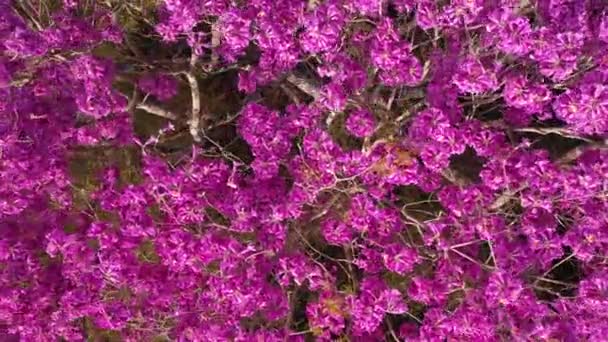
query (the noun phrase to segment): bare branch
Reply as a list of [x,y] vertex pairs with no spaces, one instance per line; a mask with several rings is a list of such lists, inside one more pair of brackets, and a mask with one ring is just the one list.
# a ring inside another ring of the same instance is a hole
[[136,105],[136,108],[139,109],[143,110],[151,114],[171,120],[177,120],[178,116],[175,114],[156,105],[143,103],[141,103]]
[[303,78],[297,76],[290,72],[286,79],[287,81],[295,86],[303,92],[307,94],[316,99],[320,98],[321,94],[320,88],[316,86],[311,82]]
[[141,100],[141,94],[139,90],[136,85],[134,85],[132,95],[127,105],[126,112],[131,113],[136,109],[139,109],[151,114],[170,120],[177,120],[179,116],[176,114],[159,106],[154,104],[146,103],[146,96]]

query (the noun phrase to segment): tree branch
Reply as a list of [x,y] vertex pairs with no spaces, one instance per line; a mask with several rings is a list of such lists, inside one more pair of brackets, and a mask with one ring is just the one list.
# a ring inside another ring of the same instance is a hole
[[178,116],[175,114],[156,105],[143,103],[141,103],[134,106],[138,109],[144,110],[145,111],[151,114],[171,120],[177,120]]
[[218,28],[218,24],[216,21],[211,27],[211,65],[213,66],[217,65],[219,59],[218,52],[217,50],[221,43],[221,33]]
[[290,73],[286,78],[287,81],[297,87],[298,89],[312,97],[316,100],[322,95],[320,89],[311,82],[303,78],[297,76],[292,73]]
[[191,71],[186,71],[188,72],[183,72],[188,80],[191,90],[192,105],[191,118],[189,122],[190,132],[195,142],[202,142],[199,134],[200,118],[201,114],[200,95],[199,85],[197,79]]

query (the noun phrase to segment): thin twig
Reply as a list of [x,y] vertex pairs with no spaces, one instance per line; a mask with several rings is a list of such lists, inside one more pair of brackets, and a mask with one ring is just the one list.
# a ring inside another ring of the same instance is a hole
[[581,140],[589,143],[593,143],[594,141],[585,137],[579,136],[568,130],[563,128],[552,128],[554,127],[547,128],[543,128],[529,127],[527,128],[515,128],[514,131],[517,132],[530,133],[534,133],[542,135],[554,134],[573,139]]
[[207,127],[207,130],[210,130],[215,128],[221,126],[227,125],[231,123],[235,120],[240,116],[240,112],[237,112],[236,114],[226,117],[225,119],[215,123]]
[[[32,23],[35,29],[39,30],[37,31],[42,31],[43,29],[42,25],[36,20],[36,17],[31,13],[33,12],[29,10],[27,2],[26,2],[22,0],[18,1],[20,9],[21,9],[30,20]],[[18,14],[16,15],[20,15],[19,11],[15,8],[12,9]]]
[[400,340],[397,336],[394,330],[391,321],[390,323],[390,318],[385,319],[387,326],[389,330],[390,335],[394,340],[394,342],[399,342]]
[[311,218],[310,217],[309,222],[311,222],[326,215],[338,201],[340,198],[340,194],[337,194],[332,197],[330,201],[324,206],[323,210],[322,210]]
[[391,109],[396,96],[397,90],[398,89],[394,88],[391,93],[391,95],[385,105],[385,109],[388,111],[392,110]]
[[541,276],[541,277],[545,277],[551,273],[552,271],[560,266],[571,259],[576,256],[573,252],[566,257],[554,265]]
[[329,127],[332,125],[338,115],[338,112],[334,111],[330,111],[326,119],[326,126]]
[[474,259],[468,255],[462,252],[455,248],[449,248],[449,250],[477,265],[485,270],[487,270],[491,271],[495,269],[495,267],[483,264],[480,262]]

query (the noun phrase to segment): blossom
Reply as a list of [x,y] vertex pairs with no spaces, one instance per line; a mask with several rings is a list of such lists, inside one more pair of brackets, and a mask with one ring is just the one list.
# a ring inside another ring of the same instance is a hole
[[544,106],[549,103],[551,97],[551,93],[546,87],[541,84],[533,84],[520,75],[507,79],[504,90],[504,95],[506,103],[511,106],[530,113],[537,113],[542,111]]
[[332,220],[326,220],[323,224],[322,229],[323,235],[328,242],[332,244],[340,245],[349,243],[352,239],[352,233],[347,225],[343,222]]
[[364,137],[368,136],[372,134],[375,128],[375,119],[371,113],[363,109],[352,112],[349,116],[346,121],[346,129],[352,134],[358,137]]
[[221,36],[221,45],[219,49],[220,52],[225,59],[229,61],[235,61],[238,56],[244,53],[252,37],[251,26],[253,23],[252,15],[248,12],[234,9],[223,13],[218,20],[218,25],[217,29]]
[[172,77],[168,75],[147,75],[139,79],[138,86],[145,92],[153,95],[161,101],[165,101],[169,100],[177,94],[178,90],[178,85],[176,80]]
[[306,313],[308,318],[311,322],[312,330],[321,332],[314,334],[323,337],[330,337],[330,333],[339,334],[345,327],[344,317],[346,308],[341,298],[330,293],[323,293],[320,300],[315,303],[309,303],[306,308]]
[[371,51],[370,53],[371,61],[380,71],[380,77],[382,81],[388,85],[394,86],[402,84],[405,85],[414,85],[422,79],[422,66],[418,60],[411,54],[411,44],[401,40],[391,21],[387,19],[383,19],[376,30],[370,45]]
[[498,44],[499,49],[505,52],[520,56],[528,54],[532,48],[533,31],[528,20],[522,16],[518,16],[508,9],[497,11],[491,15],[489,19],[491,24],[485,28],[490,33],[494,44]]
[[[377,341],[387,339],[477,341],[519,340],[605,341],[608,299],[607,265],[608,235],[607,69],[608,19],[600,1],[547,0],[538,2],[463,0],[280,1],[168,0],[114,8],[68,0],[50,7],[0,0],[0,267],[0,340],[44,341],[106,338],[123,340],[232,341],[330,340]],[[130,94],[137,87],[176,114],[169,125],[157,126],[154,108],[131,115],[141,99]],[[197,84],[183,83],[195,95],[179,101],[179,73],[194,76]],[[192,139],[187,124],[201,110],[200,141]],[[289,82],[294,73],[312,82],[304,86]]]
[[608,111],[608,89],[603,85],[597,84],[585,84],[578,88],[569,90],[559,96],[554,103],[553,107],[558,117],[570,125],[575,131],[587,134],[605,134],[608,130],[608,119],[607,115]]
[[316,8],[310,13],[305,18],[307,24],[305,31],[300,40],[301,45],[303,50],[310,53],[319,53],[335,49],[339,41],[342,28],[345,20],[345,16],[340,7],[330,1],[321,5]]
[[417,260],[417,254],[412,250],[406,247],[401,246],[394,244],[384,248],[385,250],[382,256],[385,265],[390,271],[395,272],[401,274],[405,274],[411,271],[414,265]]
[[321,101],[325,106],[328,109],[333,112],[339,112],[344,110],[346,106],[348,95],[344,87],[336,82],[332,82],[324,87]]
[[608,42],[608,17],[604,16],[600,24],[599,31],[599,38],[606,42]]
[[478,94],[493,91],[498,88],[498,82],[495,73],[489,68],[483,65],[482,61],[470,56],[464,59],[459,66],[458,70],[452,79],[461,92],[468,93]]

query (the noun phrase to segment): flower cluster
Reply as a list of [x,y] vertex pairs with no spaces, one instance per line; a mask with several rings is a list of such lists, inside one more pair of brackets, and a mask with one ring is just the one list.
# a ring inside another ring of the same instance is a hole
[[287,0],[215,1],[173,0],[129,2],[95,1],[0,1],[0,199],[0,341],[72,341],[95,340],[148,341],[492,341],[601,341],[608,333],[608,109],[608,5],[596,0],[448,0]]

